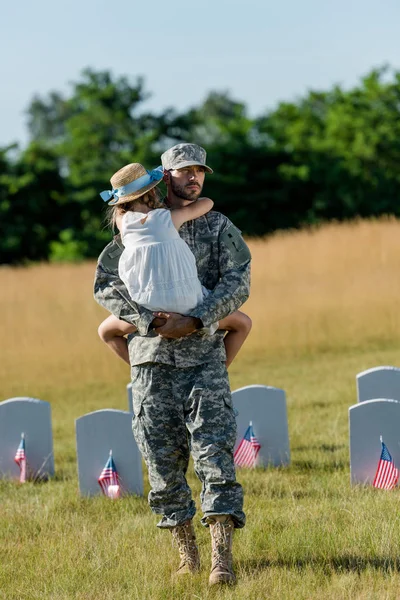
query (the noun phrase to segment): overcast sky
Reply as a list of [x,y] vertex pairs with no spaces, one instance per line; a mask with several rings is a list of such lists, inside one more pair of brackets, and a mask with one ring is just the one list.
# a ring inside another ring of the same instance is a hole
[[229,91],[233,98],[245,103],[251,115],[258,115],[283,100],[294,100],[312,89],[326,90],[338,82],[347,88],[357,84],[362,76],[375,67],[387,63],[400,71],[400,0],[337,0],[331,2],[320,0],[206,0],[196,3],[181,0],[144,2],[121,0],[106,1],[102,0],[44,0],[13,2],[9,1],[1,9],[0,63],[2,88],[0,119],[0,146],[16,141],[25,143],[27,139],[25,111],[34,95],[46,96],[52,90],[68,94],[70,82],[79,80],[82,69],[110,70],[115,76],[127,75],[135,79],[139,74],[145,78],[145,88],[153,95],[143,108],[158,112],[168,107],[183,109],[200,104],[210,90]]

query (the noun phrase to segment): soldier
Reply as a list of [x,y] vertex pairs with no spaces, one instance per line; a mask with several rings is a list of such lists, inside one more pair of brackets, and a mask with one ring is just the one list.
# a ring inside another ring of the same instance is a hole
[[[151,509],[162,516],[159,527],[170,529],[178,545],[181,560],[177,574],[198,572],[200,564],[192,520],[195,513],[195,505],[185,476],[191,451],[196,474],[202,482],[201,503],[203,514],[202,523],[210,528],[212,544],[212,562],[209,584],[234,583],[236,578],[232,566],[232,549],[233,529],[244,527],[243,491],[235,476],[233,450],[236,438],[236,427],[226,366],[222,330],[210,336],[203,329],[235,312],[248,298],[250,279],[250,253],[238,229],[223,214],[213,211],[184,224],[179,232],[195,256],[200,281],[210,292],[203,302],[192,310],[190,317],[172,313],[154,313],[133,303],[118,275],[118,261],[123,249],[118,235],[99,256],[95,281],[95,299],[116,317],[136,326],[138,331],[128,338],[131,369],[133,406],[133,433],[148,468],[150,485],[149,502]],[[206,152],[199,145],[179,144],[168,150],[161,156],[167,190],[166,205],[173,208],[187,205],[200,197],[206,172],[213,173],[206,163]]]

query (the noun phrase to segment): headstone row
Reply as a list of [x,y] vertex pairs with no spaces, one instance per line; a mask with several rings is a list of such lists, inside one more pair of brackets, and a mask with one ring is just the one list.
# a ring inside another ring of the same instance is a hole
[[[93,412],[76,420],[76,439],[79,487],[82,495],[91,495],[102,494],[101,475],[111,450],[113,454],[113,463],[118,465],[117,473],[120,492],[141,495],[143,492],[143,484],[141,458],[131,431],[132,414],[125,411],[108,409]],[[20,477],[20,481],[31,480],[45,480],[54,475],[54,461],[51,416],[51,408],[48,402],[33,398],[22,397],[8,399],[0,403],[0,478],[15,478]]]
[[[79,490],[82,495],[91,496],[103,493],[109,495],[134,494],[143,495],[142,461],[132,431],[133,408],[132,403],[132,389],[130,383],[127,387],[128,395],[128,411],[108,409],[93,412],[76,419],[76,441]],[[13,398],[0,403],[0,478],[7,477],[16,478],[20,469],[20,478],[35,479],[46,479],[54,475],[54,461],[50,403],[33,398]],[[232,392],[232,401],[237,421],[237,440],[235,449],[247,442],[246,434],[251,427],[252,437],[248,439],[250,449],[254,452],[251,466],[286,465],[290,463],[290,453],[285,392],[278,388],[260,385],[251,385]]]
[[349,408],[350,465],[351,484],[373,484],[376,474],[381,455],[382,446],[381,439],[389,451],[395,465],[400,466],[400,369],[392,366],[381,366],[366,370],[356,375],[357,398],[358,403]]

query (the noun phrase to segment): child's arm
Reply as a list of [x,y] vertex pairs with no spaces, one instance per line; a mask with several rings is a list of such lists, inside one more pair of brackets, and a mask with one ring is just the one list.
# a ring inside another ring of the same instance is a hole
[[212,209],[214,202],[209,198],[203,197],[198,199],[192,203],[184,207],[173,209],[171,209],[171,218],[174,225],[178,231],[182,224],[190,220],[192,220],[204,215]]

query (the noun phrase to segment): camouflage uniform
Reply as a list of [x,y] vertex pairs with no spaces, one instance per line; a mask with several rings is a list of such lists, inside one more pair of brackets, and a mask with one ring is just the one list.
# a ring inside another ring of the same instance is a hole
[[[185,476],[191,451],[197,475],[202,483],[201,503],[204,516],[203,521],[214,514],[231,514],[236,527],[243,527],[245,520],[242,488],[236,481],[233,460],[233,452],[236,436],[236,426],[225,362],[226,358],[222,331],[210,336],[201,330],[179,339],[162,338],[149,327],[154,317],[152,312],[134,304],[118,275],[118,262],[123,249],[118,235],[103,251],[98,261],[95,283],[95,299],[117,317],[135,325],[139,330],[129,338],[134,413],[133,430],[139,448],[147,464],[151,488],[148,500],[153,511],[164,516],[158,526],[171,528],[194,516],[195,506]],[[195,255],[200,282],[211,291],[202,304],[193,309],[191,316],[199,318],[206,327],[237,310],[248,297],[250,278],[250,253],[238,230],[226,217],[214,210],[197,219],[186,223],[180,228],[180,234]]]

